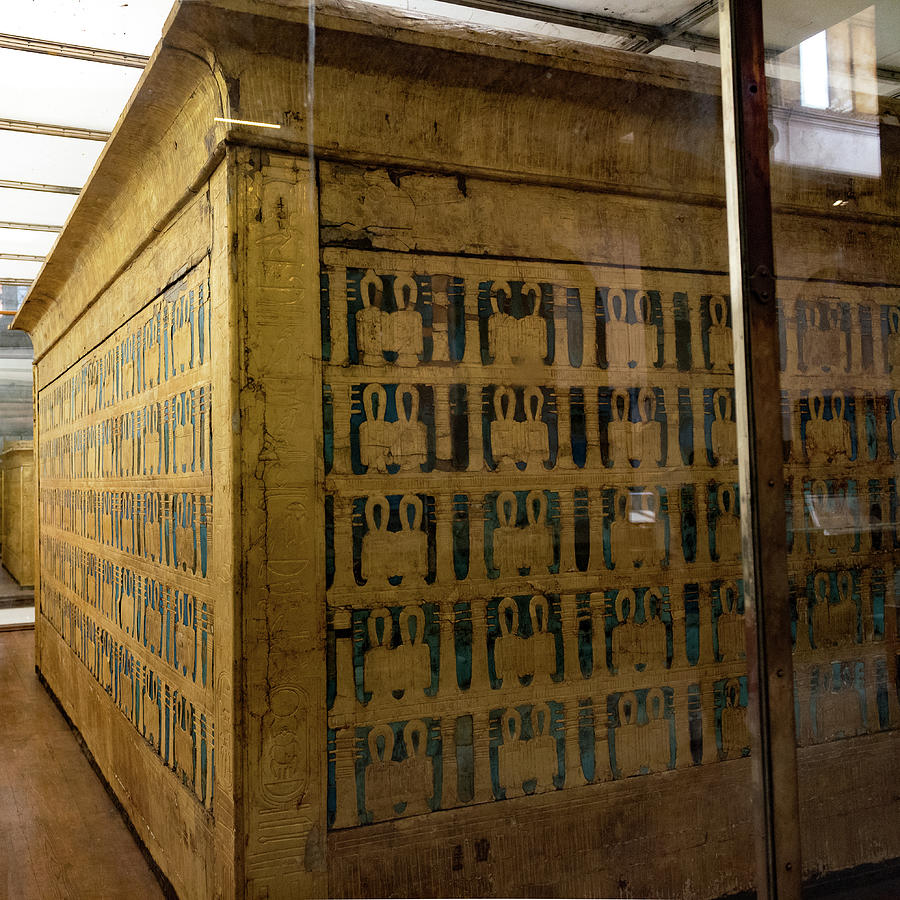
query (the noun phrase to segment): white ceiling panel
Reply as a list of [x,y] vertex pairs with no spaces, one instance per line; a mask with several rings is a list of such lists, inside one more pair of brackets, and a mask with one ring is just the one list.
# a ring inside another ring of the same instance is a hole
[[0,50],[0,117],[5,118],[72,126],[101,130],[111,130],[141,74],[140,69],[96,63],[12,50]]
[[125,51],[147,55],[151,53],[160,38],[161,28],[173,4],[171,0],[70,0],[5,0],[0,6],[0,31],[12,34],[92,47]]
[[103,142],[15,132],[0,131],[0,179],[80,186],[84,183],[104,146]]
[[58,236],[54,233],[14,229],[0,228],[0,253],[10,253],[46,256]]
[[638,22],[646,24],[663,25],[676,19],[694,7],[701,0],[600,0],[538,0],[542,5]]
[[0,259],[0,284],[6,279],[34,279],[39,271],[41,264],[40,262],[31,262]]
[[63,225],[78,196],[27,190],[21,190],[0,188],[0,221],[10,221],[22,223],[50,225]]
[[440,17],[468,25],[494,29],[505,32],[521,32],[543,36],[549,38],[578,41],[595,45],[614,47],[620,43],[621,37],[584,29],[558,25],[534,19],[473,8],[439,0],[367,0],[372,4],[402,10],[416,15]]

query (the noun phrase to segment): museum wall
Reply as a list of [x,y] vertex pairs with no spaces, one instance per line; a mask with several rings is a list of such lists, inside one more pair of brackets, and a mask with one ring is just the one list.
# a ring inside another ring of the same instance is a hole
[[[417,24],[343,4],[326,7],[318,23],[313,130],[316,154],[310,161],[302,12],[270,4],[256,17],[238,3],[182,5],[17,323],[35,336],[40,533],[38,665],[178,896],[721,895],[752,886],[751,798],[733,369],[716,72],[661,60]],[[814,191],[797,184],[797,205],[778,211],[778,232],[796,248],[797,268],[782,267],[784,438],[798,729],[806,806],[822,824],[803,838],[808,875],[900,856],[888,789],[897,722],[895,405],[890,385],[897,297],[868,248],[895,246],[876,203],[858,223],[859,253],[833,254],[849,218],[821,212]],[[811,518],[819,498],[851,527],[832,534]],[[277,136],[212,121],[228,117],[282,123]],[[819,392],[810,379],[834,373],[834,387]]]

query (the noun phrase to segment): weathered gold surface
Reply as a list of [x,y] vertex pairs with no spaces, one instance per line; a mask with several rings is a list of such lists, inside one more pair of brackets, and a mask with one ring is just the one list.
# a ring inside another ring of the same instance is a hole
[[2,564],[20,585],[29,586],[34,583],[35,487],[35,478],[32,441],[17,441],[7,444],[0,456],[0,491],[0,544],[2,548]]
[[[318,4],[314,115],[307,108],[305,3],[184,3],[16,322],[33,333],[37,363],[40,530],[38,663],[179,896],[620,894],[710,897],[750,887],[748,747],[734,410],[715,73],[659,60],[427,26],[347,3]],[[840,868],[900,855],[888,782],[897,724],[895,407],[890,390],[895,302],[886,268],[896,237],[887,225],[865,224],[873,252],[827,262],[846,219],[821,214],[821,189],[797,181],[798,209],[781,211],[776,226],[796,247],[797,273],[817,261],[828,287],[784,279],[786,440],[805,810],[822,824],[804,837],[808,871]],[[851,495],[880,508],[885,528],[828,536],[808,518],[816,503],[846,514]],[[215,123],[215,116],[278,123],[278,132]],[[834,391],[807,382],[836,364]]]
[[[119,312],[121,325],[39,391],[38,405],[41,553],[39,664],[111,780],[129,786],[121,797],[140,835],[157,858],[166,860],[166,871],[181,896],[201,896],[217,883],[227,896],[233,868],[232,788],[229,762],[232,750],[230,653],[231,609],[224,599],[230,584],[217,507],[226,529],[230,514],[226,479],[213,489],[213,424],[216,392],[228,393],[227,365],[215,366],[216,352],[228,357],[220,336],[225,326],[213,322],[214,297],[227,296],[218,249],[221,238],[211,214],[214,201],[225,194],[222,168],[147,255],[145,266],[167,256],[181,259],[192,242],[206,249],[158,295],[143,295],[147,279],[141,268],[129,271],[105,296]],[[81,322],[87,332],[104,310],[94,306]]]

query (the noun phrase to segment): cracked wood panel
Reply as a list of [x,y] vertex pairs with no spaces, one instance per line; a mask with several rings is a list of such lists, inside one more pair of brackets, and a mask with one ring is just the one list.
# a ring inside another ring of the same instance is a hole
[[2,550],[2,564],[21,586],[33,586],[35,578],[34,551],[35,519],[35,475],[33,453],[33,443],[29,441],[17,441],[8,444],[0,455],[0,483],[2,490],[0,501],[0,523],[0,546]]
[[317,232],[313,181],[308,165],[300,159],[241,148],[233,158],[239,321],[239,366],[242,633],[244,658],[243,705],[246,851],[242,864],[247,893],[253,896],[283,897],[324,896],[327,891],[325,862],[326,768],[325,733],[324,512],[321,500],[321,379],[318,331],[319,277],[316,262]]
[[[647,203],[612,240],[590,230],[576,242],[603,262],[550,259],[575,228],[580,203],[593,226],[626,201],[561,190],[323,164],[321,245],[327,594],[330,636],[329,735],[333,885],[352,894],[360,871],[345,855],[382,845],[387,822],[501,801],[550,809],[555,794],[667,771],[687,786],[701,764],[728,773],[748,751],[733,385],[728,281],[696,244],[685,255],[650,235],[675,204]],[[817,285],[785,298],[785,495],[789,498],[801,745],[882,732],[898,723],[895,559],[898,542],[891,362],[893,291],[834,281],[827,301]],[[861,499],[852,530],[836,538],[823,535],[805,512],[818,494],[826,505]],[[826,359],[843,376],[820,397],[811,398],[807,378]],[[537,214],[542,198],[547,210],[561,197],[570,213],[555,231]],[[889,506],[887,531],[869,529],[867,514]],[[719,211],[698,209],[697,218],[713,227]],[[498,211],[505,206],[526,212],[510,221]],[[639,266],[644,256],[669,265]],[[539,250],[542,229],[552,249]],[[811,346],[830,348],[814,360]]]
[[[189,203],[182,207],[162,231],[129,265],[127,271],[108,285],[99,298],[82,295],[88,280],[77,280],[78,301],[82,304],[76,311],[68,310],[71,300],[68,290],[61,304],[77,322],[57,334],[53,332],[48,346],[35,337],[39,355],[36,385],[38,392],[55,380],[77,360],[85,356],[106,339],[110,333],[132,318],[147,302],[149,298],[160,296],[188,271],[207,261],[210,254],[209,228],[216,226],[218,212],[214,209],[216,197],[210,187],[216,182],[214,178],[202,185]],[[112,253],[105,250],[96,254],[106,259]],[[61,309],[54,312],[57,317],[65,315]]]
[[[215,177],[131,271],[118,280],[38,364],[37,434],[38,440],[41,578],[37,632],[40,668],[79,729],[167,877],[184,896],[207,896],[218,881],[223,895],[233,893],[233,785],[226,780],[233,736],[228,725],[231,688],[219,673],[231,670],[228,571],[230,509],[218,478],[213,479],[213,419],[230,421],[230,413],[213,402],[213,387],[228,386],[226,347],[213,341],[223,333],[225,294],[223,240],[211,211],[224,187],[224,170]],[[162,294],[147,296],[146,284],[158,283],[160,271],[174,272]]]
[[327,160],[319,163],[322,189],[320,199],[322,246],[481,257],[503,257],[580,264],[585,262],[650,268],[684,266],[725,274],[727,270],[724,208],[708,196],[703,203],[635,196],[614,192],[603,193],[536,183],[483,178],[465,174],[449,175],[406,168],[365,167]]

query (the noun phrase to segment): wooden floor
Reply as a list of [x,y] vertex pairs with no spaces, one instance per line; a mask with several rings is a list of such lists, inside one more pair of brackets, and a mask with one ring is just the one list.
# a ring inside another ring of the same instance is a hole
[[105,900],[109,898],[135,898],[155,900],[164,896],[141,851],[87,760],[69,726],[36,677],[34,669],[33,631],[0,632],[0,900],[63,900]]
[[[0,632],[0,900],[119,900],[162,900],[163,894],[151,870],[59,710],[39,682],[34,672],[33,631]],[[859,883],[831,889],[815,889],[804,893],[811,900],[890,900],[900,897],[900,880],[893,871],[894,879],[870,875]]]

